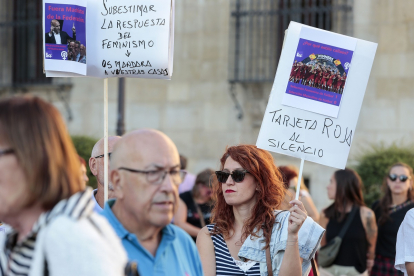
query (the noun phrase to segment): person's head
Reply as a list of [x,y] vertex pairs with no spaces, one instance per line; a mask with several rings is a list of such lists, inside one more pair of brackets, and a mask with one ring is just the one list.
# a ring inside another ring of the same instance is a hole
[[179,156],[180,160],[180,168],[181,170],[185,170],[187,166],[187,158],[183,155],[180,154]]
[[297,181],[298,176],[297,172],[287,166],[279,166],[278,168],[281,173],[282,178],[283,182],[283,185],[285,189],[289,189],[291,186],[295,186],[295,184]]
[[54,19],[54,20],[51,21],[51,26],[54,33],[59,34],[60,32],[60,23],[59,21]]
[[80,53],[82,56],[86,56],[86,48],[84,44],[81,44],[80,47]]
[[388,211],[390,206],[393,204],[392,199],[393,196],[406,196],[407,199],[414,199],[413,180],[413,171],[412,167],[407,164],[400,162],[398,162],[389,167],[387,175],[384,176],[382,187],[383,196],[380,201],[381,215],[378,221],[379,224],[382,224],[389,220],[389,215]]
[[0,100],[0,152],[4,152],[0,156],[0,220],[7,223],[11,218],[15,218],[27,209],[38,208],[45,210],[51,210],[60,200],[68,198],[84,188],[80,175],[80,163],[76,152],[63,120],[58,110],[50,104],[36,97],[14,97]]
[[233,207],[241,206],[243,205],[251,209],[251,215],[246,221],[243,235],[246,237],[251,234],[255,234],[257,229],[263,226],[264,234],[270,234],[274,220],[274,215],[273,211],[280,205],[285,195],[281,175],[274,162],[272,155],[268,152],[253,145],[238,145],[226,148],[225,152],[220,160],[220,171],[216,173],[217,176],[213,182],[213,199],[215,203],[212,212],[212,223],[216,223],[215,228],[225,236],[229,235],[230,231],[233,227],[234,220]]
[[123,136],[121,140],[116,144],[111,157],[111,167],[110,178],[114,186],[117,199],[114,208],[118,205],[119,209],[140,224],[156,227],[163,227],[170,223],[178,206],[179,198],[178,187],[181,183],[184,176],[180,168],[180,161],[178,152],[176,147],[172,140],[161,132],[150,129],[144,129],[131,132]]
[[76,54],[79,54],[80,52],[80,42],[79,41],[75,41],[75,46],[74,50]]
[[200,199],[205,202],[208,202],[211,198],[211,192],[212,194],[211,185],[214,174],[214,171],[211,169],[205,169],[196,176],[195,185],[193,186],[192,193],[194,198],[196,198]]
[[338,170],[334,173],[330,179],[329,185],[327,186],[328,198],[334,201],[332,205],[328,207],[325,211],[325,215],[329,218],[336,218],[338,214],[341,214],[338,220],[342,220],[345,215],[345,210],[349,205],[356,206],[364,206],[365,204],[363,199],[362,190],[362,181],[358,173],[351,169],[346,168],[343,170]]
[[[104,138],[102,138],[98,141],[97,141],[92,150],[90,159],[89,160],[89,166],[92,173],[96,178],[98,183],[98,189],[104,189]],[[110,157],[113,150],[114,146],[121,138],[120,136],[108,136],[108,152]],[[108,189],[113,192],[114,189],[112,184],[110,180],[108,184]],[[109,163],[108,166],[108,171],[109,169]]]
[[86,185],[89,180],[88,176],[87,175],[86,161],[80,156],[78,155],[79,160],[81,165],[80,166],[81,175],[81,179],[84,184],[85,188],[86,186]]
[[68,44],[68,52],[74,52],[75,48],[75,42],[73,41],[69,41]]

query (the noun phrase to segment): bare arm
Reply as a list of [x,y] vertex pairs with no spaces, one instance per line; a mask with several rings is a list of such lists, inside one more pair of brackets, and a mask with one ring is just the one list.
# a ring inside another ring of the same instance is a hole
[[361,207],[361,216],[364,228],[365,228],[367,240],[368,240],[367,264],[367,267],[369,274],[371,270],[374,263],[375,254],[375,250],[377,237],[377,231],[378,231],[374,212],[370,209],[366,207]]
[[216,266],[214,246],[208,230],[207,227],[205,227],[201,229],[201,230],[198,234],[196,243],[199,253],[203,269],[204,275],[207,276],[215,276],[216,274]]
[[189,235],[193,237],[197,237],[198,233],[202,229],[192,225],[186,221],[187,219],[187,212],[188,210],[186,205],[184,201],[180,198],[178,208],[174,218],[174,224],[186,231]]
[[279,275],[293,275],[302,276],[302,261],[303,261],[300,257],[298,243],[298,234],[299,230],[303,223],[306,219],[307,215],[304,207],[302,203],[298,200],[292,200],[291,202],[293,205],[289,211],[290,212],[288,230],[288,236],[287,243],[282,262],[280,269]]
[[[319,224],[322,228],[326,229],[327,225],[329,221],[329,219],[325,216],[324,211],[323,209],[321,213],[320,212]],[[322,238],[321,242],[321,246],[327,245],[326,244],[326,231]]]
[[309,196],[303,196],[301,200],[309,217],[310,217],[316,222],[320,221],[319,220],[319,214],[317,210],[311,197]]
[[405,265],[407,273],[408,276],[414,276],[414,262],[406,262]]

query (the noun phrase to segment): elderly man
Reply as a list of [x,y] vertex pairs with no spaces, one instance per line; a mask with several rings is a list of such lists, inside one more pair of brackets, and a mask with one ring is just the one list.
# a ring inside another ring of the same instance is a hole
[[[92,150],[91,156],[89,160],[89,166],[92,173],[97,179],[97,188],[93,192],[93,198],[95,201],[95,211],[100,212],[103,210],[104,202],[104,138],[101,138],[94,146]],[[122,138],[118,136],[109,136],[108,139],[108,148],[109,158],[111,155],[111,153],[116,142]],[[113,186],[109,180],[108,187],[108,198],[114,198],[114,190]],[[109,163],[108,166],[109,169]]]
[[65,31],[61,31],[61,29],[60,22],[55,19],[51,21],[51,27],[49,32],[45,34],[45,43],[50,44],[67,44],[69,39],[70,40],[76,40],[76,29],[74,25],[74,23],[72,29],[73,34],[73,38],[68,35]]
[[169,224],[177,208],[179,199],[178,186],[182,181],[185,173],[180,170],[179,154],[175,145],[166,135],[158,131],[148,129],[135,131],[125,135],[115,146],[111,159],[111,167],[110,178],[115,188],[116,199],[108,200],[102,215],[106,217],[115,230],[126,250],[130,261],[137,261],[140,275],[167,275],[194,276],[203,275],[200,258],[194,243],[189,235],[176,226]]

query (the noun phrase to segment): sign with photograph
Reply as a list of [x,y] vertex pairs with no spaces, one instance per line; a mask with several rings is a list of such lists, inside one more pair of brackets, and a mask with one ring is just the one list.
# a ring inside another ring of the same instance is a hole
[[[83,75],[102,78],[121,77],[171,79],[173,67],[174,29],[174,0],[104,0],[53,0],[53,3],[45,3],[44,17],[45,43],[45,68],[47,77],[73,77]],[[60,40],[56,32],[58,27],[62,29]],[[93,50],[86,51],[86,39],[88,43],[88,48]],[[70,10],[78,14],[71,17]],[[67,61],[75,61],[76,65],[67,63]],[[52,43],[59,40],[59,45]],[[78,68],[83,65],[84,71]],[[84,3],[83,7],[77,2]],[[82,19],[83,25],[79,25]],[[69,25],[69,21],[75,23]],[[61,21],[57,20],[58,15]],[[83,13],[83,18],[79,15]]]
[[349,72],[354,49],[356,45],[356,39],[329,32],[322,35],[316,30],[304,26],[300,32],[299,41],[293,58],[291,72],[285,95],[282,104],[303,109],[336,118],[339,111],[342,96],[344,92],[347,78]]
[[45,31],[44,42],[44,47],[45,67],[49,70],[77,73],[85,76],[87,71],[86,62],[86,6],[84,6],[83,1],[74,1],[79,5],[67,4],[59,4],[46,2],[44,5],[44,27]]
[[353,38],[306,26],[295,22],[291,22],[287,31],[273,86],[256,144],[260,148],[341,169],[345,168],[347,161],[364,95],[378,44]]

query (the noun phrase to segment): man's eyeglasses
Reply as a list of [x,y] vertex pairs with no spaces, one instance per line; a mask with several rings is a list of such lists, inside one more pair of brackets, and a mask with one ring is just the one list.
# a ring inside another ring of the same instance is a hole
[[0,150],[0,157],[4,155],[10,154],[14,153],[14,150],[12,149],[6,149],[4,150]]
[[117,169],[120,170],[125,170],[129,172],[136,173],[145,174],[146,176],[147,181],[152,184],[156,184],[157,185],[162,183],[168,173],[169,173],[173,183],[178,186],[178,185],[182,183],[184,179],[187,172],[183,170],[170,170],[172,171],[164,170],[146,170],[148,171],[141,170],[137,170],[124,167],[121,167]]
[[[100,154],[102,155],[95,156],[94,158],[103,158],[104,156],[104,154]],[[110,158],[112,153],[113,152],[109,152],[108,154],[108,158]]]
[[246,170],[235,170],[231,173],[222,171],[216,171],[215,173],[219,182],[222,183],[226,183],[227,180],[230,175],[234,181],[234,182],[238,183],[243,181],[245,177],[246,173],[250,173]]
[[401,175],[391,174],[387,177],[392,181],[393,181],[393,182],[397,180],[397,178],[401,181],[399,182],[404,182],[411,178],[411,177],[405,175]]

